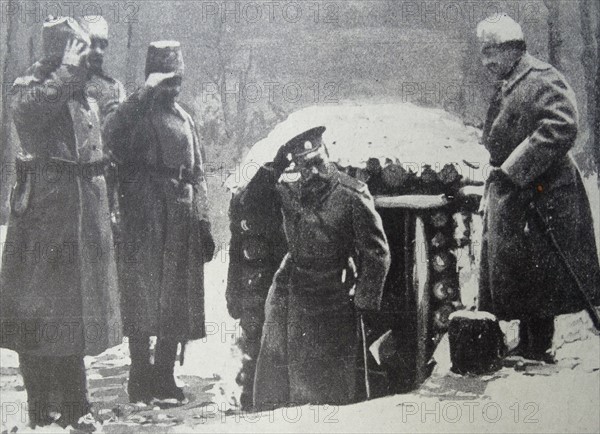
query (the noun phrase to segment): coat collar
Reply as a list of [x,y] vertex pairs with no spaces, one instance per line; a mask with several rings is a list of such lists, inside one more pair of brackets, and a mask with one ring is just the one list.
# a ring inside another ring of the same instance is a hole
[[509,93],[515,85],[519,82],[532,70],[546,70],[552,68],[549,64],[541,61],[532,56],[528,53],[525,53],[520,59],[510,75],[504,80],[504,84],[502,86],[502,93],[505,95]]

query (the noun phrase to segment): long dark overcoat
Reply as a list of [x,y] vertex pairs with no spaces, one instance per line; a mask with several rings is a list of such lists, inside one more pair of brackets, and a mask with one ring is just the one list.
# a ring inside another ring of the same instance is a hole
[[[491,105],[482,141],[490,153],[492,165],[501,167],[508,177],[493,177],[486,185],[487,193],[482,252],[479,307],[503,318],[546,317],[582,309],[586,306],[585,297],[592,304],[600,305],[600,271],[590,207],[579,172],[568,154],[575,141],[577,133],[577,111],[574,93],[559,72],[551,66],[525,53],[499,90],[497,110]],[[558,252],[557,244],[581,284],[582,292]],[[553,234],[556,244],[552,240],[546,230]]]
[[[97,162],[105,158],[97,103],[83,98],[82,85],[86,79],[83,71],[65,64],[52,72],[37,63],[22,77],[16,80],[13,90],[14,106],[14,120],[23,151],[32,158],[33,165],[19,174],[3,257],[0,285],[0,317],[2,321],[2,345],[22,353],[41,356],[93,355],[121,342],[122,335],[115,258],[104,174],[76,165]],[[29,186],[24,182],[28,172]]]
[[[324,185],[317,190],[299,196],[292,184],[279,183],[288,252],[275,276],[267,298],[265,310],[266,315],[254,386],[254,397],[256,409],[265,409],[274,406],[313,404],[343,404],[355,401],[356,365],[357,347],[359,343],[355,308],[377,311],[380,307],[383,286],[390,263],[389,249],[381,220],[374,207],[373,199],[364,184],[336,170]],[[352,272],[348,266],[348,257],[353,257],[358,265],[358,279],[356,283],[354,303],[349,296]]]
[[[112,151],[118,161],[119,198],[122,222],[122,244],[119,253],[119,277],[123,300],[125,334],[152,335],[180,340],[197,339],[205,337],[204,284],[204,254],[199,225],[202,220],[208,221],[207,190],[202,168],[203,164],[198,136],[191,116],[176,103],[169,112],[153,102],[144,91],[138,91],[124,101],[109,120],[105,133]],[[194,174],[189,182],[180,179],[179,170]]]

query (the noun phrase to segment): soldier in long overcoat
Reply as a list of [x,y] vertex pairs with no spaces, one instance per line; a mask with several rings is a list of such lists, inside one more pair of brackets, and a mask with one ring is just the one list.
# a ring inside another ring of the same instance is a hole
[[[230,259],[226,292],[226,298],[228,311],[232,318],[240,320],[241,333],[238,340],[238,345],[243,354],[242,366],[236,380],[242,389],[240,403],[243,411],[253,407],[253,389],[256,364],[260,348],[266,298],[274,276],[287,250],[285,235],[283,231],[280,199],[274,184],[264,177],[265,173],[258,173],[252,180],[233,195],[229,210],[231,237],[229,252]],[[264,172],[265,167],[258,170]]]
[[[254,386],[254,405],[259,411],[275,406],[311,404],[343,404],[353,402],[355,396],[357,351],[359,342],[357,331],[357,310],[375,311],[380,308],[383,287],[390,262],[389,248],[380,217],[375,210],[373,199],[365,184],[340,172],[328,162],[321,137],[325,127],[318,127],[296,136],[280,149],[272,167],[274,174],[271,179],[276,181],[285,168],[293,162],[301,176],[298,182],[279,182],[277,186],[281,198],[284,228],[288,245],[288,252],[275,276],[266,301],[265,318]],[[355,281],[352,263],[356,264],[358,276]],[[282,181],[290,181],[288,174],[283,173]],[[349,296],[354,287],[354,297]]]
[[[108,121],[106,132],[108,143],[118,163],[120,206],[122,218],[122,249],[119,253],[123,266],[119,266],[125,330],[128,337],[132,363],[128,387],[130,401],[175,400],[180,403],[185,400],[182,390],[176,385],[173,374],[178,343],[205,337],[204,308],[204,263],[212,259],[215,247],[211,234],[208,213],[207,189],[199,140],[192,118],[175,100],[180,91],[183,74],[183,60],[180,44],[176,41],[158,41],[150,44],[146,64],[146,85],[127,98]],[[154,364],[150,363],[149,336],[158,336]]]
[[551,346],[554,316],[587,308],[594,315],[593,305],[600,305],[600,272],[589,202],[579,173],[568,153],[574,144],[578,129],[575,95],[564,78],[554,67],[527,54],[521,26],[506,15],[492,17],[480,23],[477,30],[484,64],[499,80],[496,93],[490,106],[483,134],[483,143],[490,153],[492,167],[486,187],[483,245],[481,266],[479,307],[495,314],[501,319],[521,319],[519,353],[530,358],[553,361],[547,350]]
[[28,397],[28,410],[31,426],[49,424],[57,418],[61,425],[75,424],[88,410],[84,356],[97,354],[121,342],[119,298],[105,177],[106,155],[102,140],[98,107],[95,101],[86,99],[83,91],[89,78],[84,55],[90,44],[89,38],[76,22],[68,18],[55,18],[43,24],[44,58],[15,81],[12,93],[14,100],[14,120],[23,151],[17,162],[18,175],[12,198],[12,209],[4,252],[0,285],[1,346],[17,351]]
[[[87,97],[96,101],[98,105],[103,132],[108,119],[114,114],[118,105],[125,100],[126,94],[124,87],[120,81],[110,76],[103,67],[105,53],[109,45],[108,32],[108,24],[105,18],[99,15],[85,15],[78,20],[83,30],[89,35],[91,43],[90,50],[87,57],[89,76],[85,91]],[[111,219],[113,223],[113,236],[117,245],[121,243],[119,235],[120,231],[117,223],[119,217],[116,168],[113,162],[110,166],[106,176],[108,191],[109,204],[111,211]]]

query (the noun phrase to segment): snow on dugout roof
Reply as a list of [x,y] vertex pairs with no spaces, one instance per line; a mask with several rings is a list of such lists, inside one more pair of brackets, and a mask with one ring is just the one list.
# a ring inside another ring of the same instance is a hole
[[344,166],[364,168],[369,158],[378,158],[383,166],[388,158],[409,168],[422,168],[426,163],[436,168],[448,163],[456,163],[463,172],[466,167],[463,159],[485,167],[489,159],[488,151],[479,143],[481,131],[465,124],[457,117],[441,109],[427,108],[407,103],[365,104],[348,103],[306,107],[289,115],[287,119],[276,126],[266,137],[255,144],[247,154],[242,165],[244,176],[233,174],[226,182],[227,187],[234,190],[243,186],[249,181],[259,165],[272,161],[279,147],[296,135],[315,126],[324,125],[327,129],[323,136],[332,161]]

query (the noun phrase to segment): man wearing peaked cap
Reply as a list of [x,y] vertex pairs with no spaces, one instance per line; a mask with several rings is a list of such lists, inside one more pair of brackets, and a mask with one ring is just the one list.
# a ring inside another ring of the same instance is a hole
[[[52,18],[43,24],[43,58],[14,82],[13,118],[23,152],[16,161],[18,175],[11,199],[11,215],[7,232],[7,245],[15,246],[15,250],[5,249],[0,276],[0,346],[14,349],[19,355],[20,367],[27,393],[29,422],[32,427],[57,423],[64,427],[78,425],[79,419],[89,412],[84,356],[97,354],[121,342],[119,297],[105,177],[107,157],[101,135],[100,118],[97,105],[85,99],[84,91],[89,79],[86,58],[90,40],[77,22],[69,18]],[[37,245],[53,256],[41,258],[34,253]],[[94,329],[99,332],[91,338],[85,331]],[[89,255],[89,246],[94,246],[98,255]],[[47,330],[57,330],[56,336],[47,334]]]
[[[146,62],[146,82],[144,87],[128,97],[108,121],[106,132],[108,144],[118,160],[120,180],[119,187],[125,254],[130,260],[118,270],[124,305],[124,319],[132,360],[128,388],[130,401],[182,403],[186,400],[183,391],[175,384],[174,369],[178,343],[205,337],[204,310],[204,263],[212,259],[215,246],[212,238],[208,213],[207,187],[204,175],[201,145],[192,117],[176,102],[183,76],[183,60],[180,43],[176,41],[158,41],[150,44]],[[155,363],[150,363],[149,336],[157,336]]]
[[576,99],[574,93],[561,73],[550,65],[528,55],[521,26],[506,14],[490,16],[476,27],[483,64],[491,73],[496,83],[496,91],[487,114],[482,140],[490,155],[491,170],[486,184],[485,207],[479,294],[479,308],[491,312],[503,320],[520,319],[520,342],[517,352],[527,357],[552,362],[553,358],[549,352],[554,330],[554,316],[584,309],[599,323],[594,307],[600,304],[600,272],[589,202],[579,173],[569,154],[578,132]]
[[[270,288],[265,308],[265,320],[254,385],[254,402],[257,410],[265,410],[273,406],[313,404],[345,404],[356,400],[356,358],[358,343],[356,325],[356,311],[377,311],[380,307],[383,287],[390,263],[389,248],[379,215],[366,185],[340,172],[329,162],[322,137],[325,127],[316,127],[296,136],[280,148],[272,164],[260,169],[247,186],[247,197],[261,198],[252,191],[263,182],[281,180],[277,183],[288,250]],[[299,174],[297,182],[287,175],[293,171]]]

